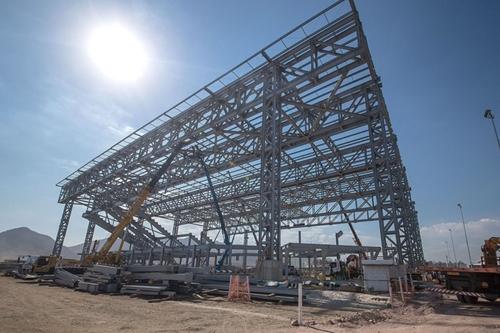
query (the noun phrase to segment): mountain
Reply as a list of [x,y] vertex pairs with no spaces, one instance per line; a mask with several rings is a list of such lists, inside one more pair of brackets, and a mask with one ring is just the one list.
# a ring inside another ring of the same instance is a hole
[[[54,243],[54,239],[46,235],[35,232],[26,227],[22,227],[0,232],[0,260],[11,259],[17,259],[18,256],[23,255],[50,255],[52,251]],[[75,259],[79,258],[76,252],[69,248],[63,246],[62,253],[63,258],[70,258]]]
[[75,253],[81,253],[81,252],[83,248],[83,244],[85,243],[81,243],[73,246],[68,246],[69,249]]
[[[0,232],[0,261],[7,259],[16,259],[22,255],[48,255],[52,252],[54,241],[51,237],[33,231],[26,227],[22,227]],[[78,259],[81,257],[77,254],[82,252],[83,244],[84,243],[67,247],[63,245],[62,254],[63,258]],[[233,257],[233,264],[237,266],[241,264],[242,257]],[[104,245],[106,239],[101,239],[98,243],[98,250]],[[116,241],[111,250],[115,251],[118,249],[120,241]],[[188,245],[188,240],[184,237],[179,239],[184,245]],[[248,265],[253,264],[255,259],[251,257],[248,257]],[[128,250],[129,244],[125,243],[123,248]],[[234,254],[243,251],[233,250]],[[217,242],[219,244],[223,243]]]

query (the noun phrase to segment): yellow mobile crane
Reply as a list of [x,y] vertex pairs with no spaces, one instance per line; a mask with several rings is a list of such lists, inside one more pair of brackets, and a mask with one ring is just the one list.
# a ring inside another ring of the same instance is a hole
[[170,166],[173,161],[181,150],[188,142],[182,142],[175,147],[170,155],[165,162],[153,176],[149,182],[141,191],[118,225],[114,229],[100,250],[96,253],[87,255],[82,264],[84,266],[89,266],[96,263],[116,265],[120,263],[121,257],[121,249],[123,245],[124,234],[121,241],[120,248],[117,252],[110,252],[111,248],[119,237],[132,222],[134,216],[138,214],[144,202],[152,192],[161,177]]
[[[143,203],[154,189],[163,174],[164,174],[183,147],[188,143],[182,141],[173,151],[166,161],[155,174],[150,181],[139,194],[119,224],[115,228],[101,249],[96,253],[91,254],[85,257],[83,265],[88,266],[97,263],[114,265],[118,265],[121,260],[121,252],[124,242],[124,234],[117,252],[110,252],[110,249],[119,237],[133,221],[133,217],[139,212]],[[216,266],[216,269],[219,270],[228,254],[230,245],[229,236],[226,229],[223,217],[207,166],[204,161],[198,149],[193,146],[193,157],[199,160],[203,168],[215,206],[224,238],[224,244],[228,246],[224,252]]]

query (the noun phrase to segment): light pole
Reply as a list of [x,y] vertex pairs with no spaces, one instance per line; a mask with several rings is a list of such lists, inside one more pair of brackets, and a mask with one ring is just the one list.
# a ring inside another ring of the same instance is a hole
[[500,141],[496,127],[494,120],[494,116],[493,112],[489,109],[487,109],[486,111],[485,109],[484,117],[491,120],[495,135],[496,135],[497,143],[500,150]]
[[473,266],[471,257],[467,234],[466,229],[463,213],[462,206],[459,202],[457,205],[458,206],[460,211],[463,224],[464,231],[465,237],[468,253],[470,264],[471,268]]
[[343,231],[342,230],[338,231],[335,235],[336,241],[336,245],[339,245],[339,238],[343,235]]
[[452,231],[453,230],[449,229],[451,240],[452,246],[454,257],[455,264],[457,264],[456,252],[455,249],[454,242],[453,238]]
[[450,255],[449,246],[448,241],[445,241],[446,247],[447,249],[446,262],[447,267],[450,263],[449,259]]

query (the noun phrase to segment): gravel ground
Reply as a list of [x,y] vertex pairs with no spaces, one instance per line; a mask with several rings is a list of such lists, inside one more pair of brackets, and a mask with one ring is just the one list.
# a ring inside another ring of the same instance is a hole
[[0,332],[16,333],[21,332],[100,332],[291,332],[401,332],[487,332],[500,331],[500,304],[482,303],[476,306],[460,304],[451,299],[417,299],[408,306],[388,309],[384,298],[370,295],[340,292],[315,292],[314,299],[321,304],[305,306],[304,315],[307,323],[311,327],[291,327],[291,321],[296,315],[296,306],[261,302],[246,304],[228,302],[219,297],[202,300],[182,300],[151,303],[143,299],[125,296],[93,295],[59,287],[42,286],[6,277],[0,277]]

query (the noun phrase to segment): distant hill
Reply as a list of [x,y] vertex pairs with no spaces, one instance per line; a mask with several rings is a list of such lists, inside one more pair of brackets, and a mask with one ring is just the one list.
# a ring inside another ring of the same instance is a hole
[[[21,227],[1,232],[0,235],[0,261],[7,259],[17,259],[18,256],[25,255],[50,255],[53,248],[54,241],[51,237],[33,231],[26,227]],[[63,246],[62,255],[64,258],[75,259],[80,259],[79,254],[83,247],[83,243],[76,245],[67,247]],[[242,262],[242,256],[233,258],[233,265],[240,266]],[[255,258],[248,257],[247,264],[250,266],[255,265]],[[120,242],[116,241],[111,250],[116,252]],[[106,239],[100,239],[98,245],[98,249],[105,243]],[[185,237],[178,240],[187,245],[188,241]],[[128,243],[125,243],[124,250],[129,248]],[[240,250],[233,250],[233,253],[243,252]],[[223,244],[219,242],[217,244]]]
[[[22,227],[0,232],[0,260],[11,259],[17,259],[18,256],[23,255],[50,255],[52,251],[54,243],[54,239],[48,236],[33,231],[26,227]],[[62,253],[63,258],[71,258],[75,259],[79,258],[76,252],[69,248],[63,246]]]

